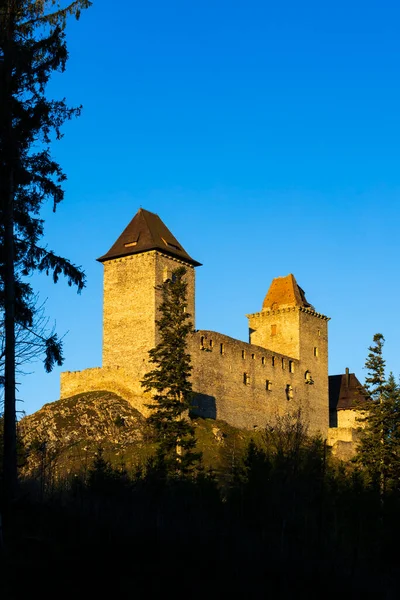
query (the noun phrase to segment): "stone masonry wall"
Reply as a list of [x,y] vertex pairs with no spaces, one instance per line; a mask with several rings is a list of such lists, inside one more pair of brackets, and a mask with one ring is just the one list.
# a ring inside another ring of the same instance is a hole
[[[327,433],[327,426],[324,430],[326,402],[320,402],[315,384],[308,384],[303,373],[310,365],[282,354],[276,353],[258,346],[237,340],[216,332],[206,331],[196,331],[189,341],[188,348],[191,355],[193,369],[192,380],[197,414],[205,417],[222,419],[235,426],[250,429],[262,427],[288,412],[293,412],[300,408],[305,422],[309,422],[311,433],[321,432],[325,437]],[[63,373],[61,377],[61,398],[85,391],[92,391],[105,389],[120,394],[129,401],[143,414],[148,415],[144,405],[149,401],[144,396],[139,382],[150,367],[147,360],[142,359],[136,372],[131,364],[129,369],[108,367]]]
[[282,306],[276,310],[265,310],[248,316],[249,322],[249,334],[250,342],[269,349],[275,352],[294,357],[300,361],[302,384],[309,380],[313,381],[302,388],[302,401],[308,406],[312,428],[316,431],[327,432],[329,426],[328,389],[329,385],[328,376],[328,337],[327,326],[328,318],[310,309],[297,306]]
[[249,322],[249,339],[250,343],[290,356],[300,360],[299,321],[299,307],[287,306],[274,311],[262,311],[258,313],[247,315]]
[[[296,307],[285,307],[275,311],[265,311],[249,316],[250,344],[216,332],[198,331],[191,336],[188,346],[193,365],[192,380],[198,415],[225,420],[235,426],[251,429],[273,422],[276,417],[301,408],[304,420],[309,422],[311,433],[321,432],[325,438],[328,431],[328,383],[327,318],[307,309]],[[103,367],[73,373],[69,372],[61,374],[61,398],[87,391],[108,390],[123,396],[144,414],[148,414],[145,404],[150,400],[144,394],[140,382],[152,366],[148,360],[148,351],[158,342],[155,323],[162,295],[155,288],[172,275],[173,270],[182,265],[186,267],[188,287],[188,310],[195,326],[195,269],[186,263],[156,251],[152,251],[104,262]],[[305,375],[312,373],[312,380]]]
[[92,368],[81,371],[61,373],[61,389],[60,398],[67,398],[84,392],[95,391],[108,391],[113,392],[129,402],[142,414],[147,417],[150,413],[149,409],[145,406],[149,401],[150,397],[148,394],[144,394],[139,382],[139,378],[132,378],[132,371],[127,371],[122,368]]
[[[264,426],[268,423],[273,423],[276,417],[301,408],[304,420],[309,422],[311,434],[319,431],[315,417],[315,395],[312,390],[313,386],[305,382],[303,368],[300,361],[281,354],[275,353],[261,347],[234,339],[219,333],[210,331],[197,331],[190,341],[189,350],[191,354],[193,368],[192,379],[193,389],[196,393],[197,413],[203,416],[225,420],[235,426],[250,429]],[[326,436],[327,427],[320,432]]]
[[187,269],[188,295],[188,310],[194,319],[194,268],[179,260],[155,251],[138,254],[104,262],[103,321],[103,366],[107,368],[112,367],[121,367],[133,373],[135,377],[140,379],[148,370],[148,350],[156,346],[157,340],[155,320],[159,315],[157,310],[162,296],[155,288],[171,275],[173,270],[182,265]]
[[299,308],[300,325],[299,329],[300,347],[300,359],[305,371],[309,371],[314,382],[309,391],[312,397],[313,415],[312,419],[315,428],[327,433],[329,426],[329,403],[328,352],[328,319],[324,316],[304,308]]
[[123,367],[137,371],[140,360],[155,343],[155,275],[156,252],[149,252],[107,261],[104,264],[103,315],[103,367]]

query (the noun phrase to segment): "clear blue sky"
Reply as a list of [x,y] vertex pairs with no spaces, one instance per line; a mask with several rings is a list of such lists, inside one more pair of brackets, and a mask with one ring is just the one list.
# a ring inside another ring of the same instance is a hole
[[52,148],[68,177],[65,201],[54,216],[49,207],[44,210],[47,246],[82,266],[87,275],[87,287],[80,296],[61,280],[55,287],[45,275],[33,277],[33,284],[47,302],[47,311],[65,338],[65,365],[47,376],[41,364],[34,364],[19,387],[19,409],[29,414],[59,397],[59,372],[101,366],[102,266],[94,260],[106,252],[140,207],[158,213],[192,257],[204,264],[197,271],[197,328],[214,330],[248,341],[246,313],[259,311],[272,278],[293,273],[315,309],[329,316],[329,374],[341,373],[348,366],[362,381],[365,377],[364,362],[374,332],[384,333],[387,368],[399,374],[398,348],[400,336],[399,306],[400,126],[400,3],[393,1],[320,1],[212,0],[149,0],[145,2],[94,0],[94,6],[68,27],[70,59],[65,73],[54,77],[48,95],[67,98],[71,105],[83,104],[83,116],[64,127],[65,137]]

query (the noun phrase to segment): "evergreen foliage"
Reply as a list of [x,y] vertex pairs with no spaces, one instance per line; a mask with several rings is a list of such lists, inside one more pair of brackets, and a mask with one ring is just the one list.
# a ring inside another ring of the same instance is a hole
[[357,455],[356,459],[367,471],[374,485],[382,487],[384,492],[388,489],[395,489],[400,490],[400,387],[393,374],[390,372],[384,389],[380,395],[380,399],[369,403],[366,416],[360,419],[363,423],[360,433],[360,440],[357,447]]
[[185,280],[186,268],[180,267],[173,271],[171,278],[156,288],[161,295],[159,310],[160,317],[155,321],[158,329],[159,343],[149,351],[150,362],[156,367],[146,374],[141,383],[145,390],[152,393],[153,402],[147,406],[153,410],[148,420],[158,434],[158,458],[165,465],[168,472],[183,475],[193,470],[202,455],[195,451],[196,441],[194,430],[189,418],[192,394],[192,387],[190,376],[192,369],[190,355],[187,351],[187,337],[194,329],[187,309],[187,284]]
[[[19,500],[13,529],[4,528],[7,552],[3,553],[0,595],[8,598],[23,597],[31,592],[32,582],[45,563],[47,568],[46,585],[41,597],[50,597],[61,580],[65,596],[117,595],[130,597],[133,589],[138,596],[186,595],[189,588],[191,598],[226,596],[293,598],[302,589],[311,597],[335,598],[398,598],[400,593],[398,554],[400,495],[397,490],[386,490],[383,505],[377,490],[370,486],[364,470],[351,463],[345,464],[330,456],[320,439],[309,437],[297,414],[281,419],[261,436],[257,433],[246,449],[237,453],[236,474],[228,492],[219,485],[226,478],[224,473],[217,473],[215,478],[197,472],[195,477],[180,477],[162,470],[159,462],[150,460],[144,468],[131,471],[112,466],[100,449],[89,469],[59,481],[40,498],[31,495],[35,481],[24,481],[23,494]],[[179,586],[172,575],[179,556]],[[88,572],[101,573],[95,577],[87,577]],[[22,567],[24,576],[18,578]]]
[[369,352],[365,363],[365,367],[368,371],[367,377],[365,379],[365,387],[370,397],[374,400],[380,400],[382,394],[384,393],[386,384],[385,377],[385,361],[383,357],[383,348],[385,340],[383,334],[378,333],[373,336],[373,344],[368,348]]
[[368,372],[365,382],[365,386],[370,396],[371,400],[367,403],[365,415],[359,419],[363,425],[360,429],[360,439],[357,449],[356,460],[361,464],[368,474],[373,485],[380,489],[382,495],[389,490],[400,490],[400,387],[391,371],[386,379],[385,370],[385,361],[383,357],[384,338],[382,334],[375,334],[373,339],[374,343],[369,349],[366,365]]
[[[32,286],[25,279],[35,271],[51,273],[55,283],[62,274],[70,285],[76,285],[79,292],[86,282],[82,270],[63,257],[58,256],[39,242],[44,235],[44,224],[39,212],[44,202],[50,200],[54,209],[64,198],[63,184],[66,178],[60,166],[51,156],[50,147],[53,138],[60,139],[62,126],[65,121],[79,115],[81,108],[68,108],[65,99],[48,100],[45,93],[51,74],[65,70],[68,55],[64,30],[68,14],[79,18],[81,10],[90,6],[90,0],[76,0],[64,6],[57,0],[0,0],[0,250],[0,307],[4,312],[5,335],[4,416],[4,473],[8,492],[12,495],[16,485],[15,378],[15,323],[22,327],[33,328],[35,309]],[[62,364],[62,346],[54,332],[44,342],[46,372],[51,370],[54,364]]]

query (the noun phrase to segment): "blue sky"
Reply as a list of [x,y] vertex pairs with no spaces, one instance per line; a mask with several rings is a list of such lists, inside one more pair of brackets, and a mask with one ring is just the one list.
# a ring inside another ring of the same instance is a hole
[[365,358],[374,333],[382,332],[386,339],[384,350],[388,369],[398,375],[399,305],[400,127],[400,39],[398,33],[400,6],[397,1],[273,2],[258,0],[146,1],[119,0],[117,8],[107,0],[94,0],[94,6],[67,27],[70,57],[65,74],[55,75],[49,87],[49,97],[66,97],[70,105],[83,105],[82,117],[66,124],[63,140],[54,144],[53,153],[68,175],[65,200],[54,215],[49,207],[44,207],[47,246],[82,266],[87,276],[87,287],[80,296],[63,281],[54,286],[44,274],[31,278],[60,334],[64,334],[65,364],[47,376],[41,364],[33,364],[19,386],[19,409],[29,414],[59,397],[59,372],[101,366],[102,266],[94,260],[106,252],[140,207],[158,213],[191,256],[203,264],[197,271],[196,327],[214,330],[248,341],[246,314],[258,311],[272,279],[292,272],[315,308],[329,317],[329,372],[334,375],[349,367],[363,381]]

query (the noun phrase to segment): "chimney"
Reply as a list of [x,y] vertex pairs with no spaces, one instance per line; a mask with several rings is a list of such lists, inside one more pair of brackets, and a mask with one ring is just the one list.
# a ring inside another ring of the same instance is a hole
[[346,387],[349,388],[350,379],[349,368],[346,368],[345,371],[346,378],[345,379],[346,383]]

